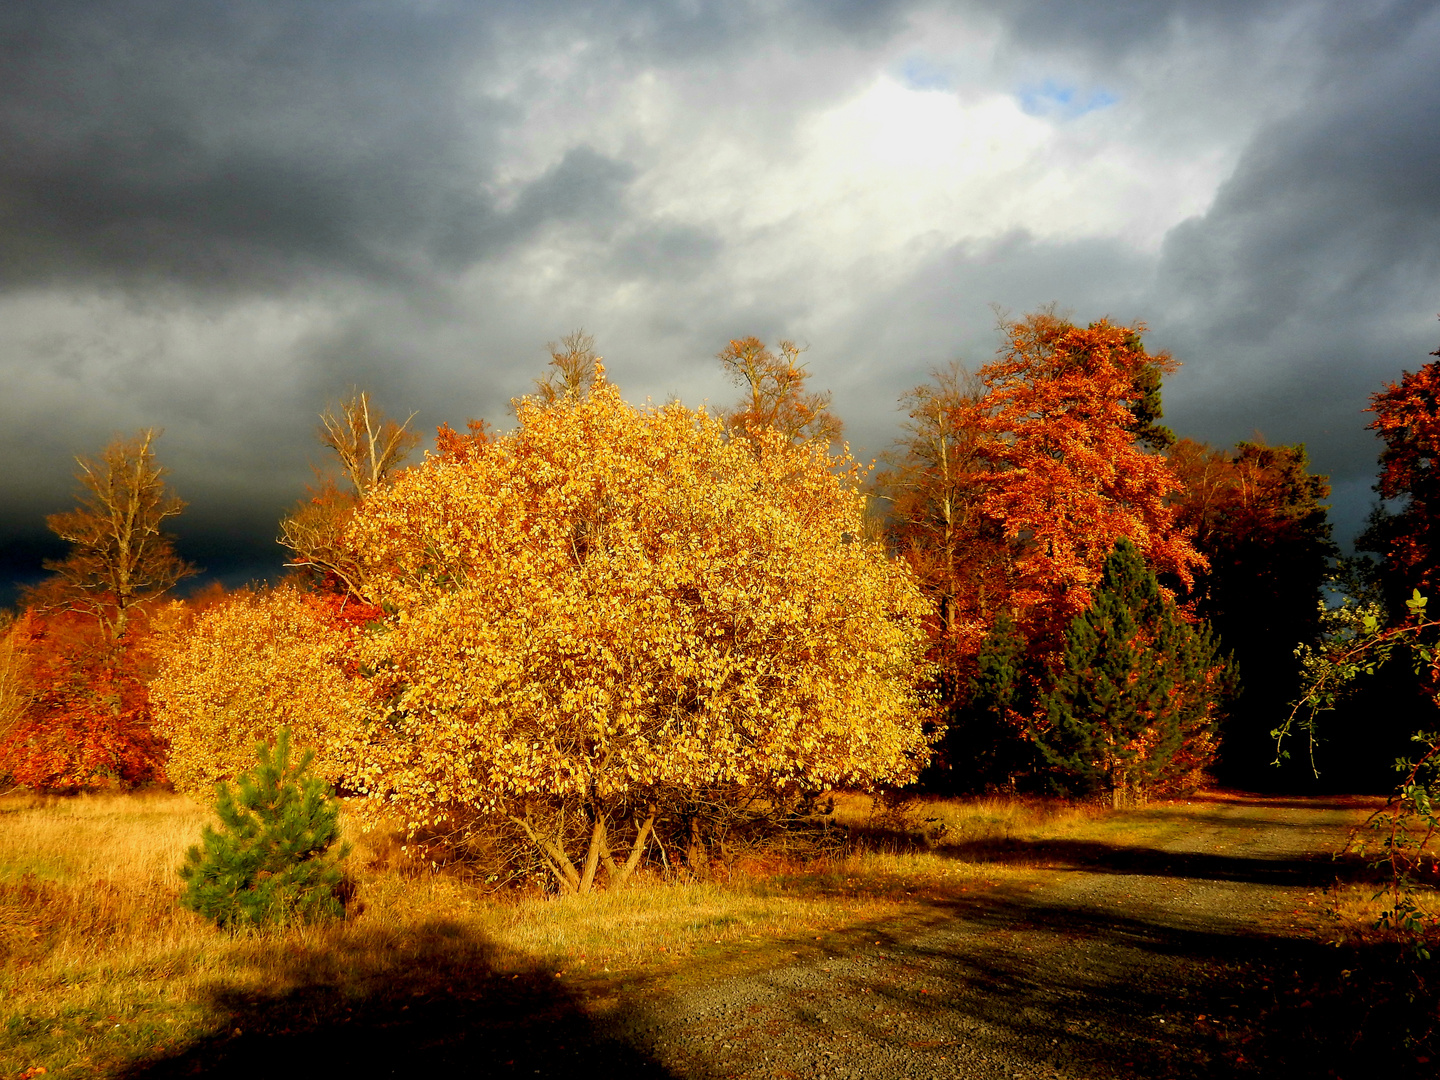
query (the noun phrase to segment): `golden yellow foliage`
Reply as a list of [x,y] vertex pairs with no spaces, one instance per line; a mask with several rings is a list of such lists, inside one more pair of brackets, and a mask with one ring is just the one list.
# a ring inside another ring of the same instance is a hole
[[921,623],[929,609],[908,572],[866,536],[854,464],[769,430],[730,442],[717,419],[677,404],[641,409],[626,404],[598,366],[589,394],[518,403],[519,428],[462,460],[431,458],[370,494],[356,512],[347,540],[361,562],[368,599],[392,612],[390,633],[367,635],[360,644],[384,706],[354,778],[358,786],[422,824],[459,810],[497,812],[527,822],[531,806],[574,807],[603,836],[605,819],[633,813],[643,841],[645,815],[669,792],[737,784],[782,795],[911,779],[928,753],[918,685],[926,642]]
[[230,780],[253,763],[255,743],[270,740],[281,725],[289,725],[296,745],[315,750],[315,772],[331,782],[343,782],[352,766],[370,707],[370,685],[355,671],[354,648],[363,631],[338,625],[313,599],[289,586],[262,593],[239,592],[204,610],[190,625],[174,628],[164,651],[162,671],[150,685],[155,729],[171,741],[168,775],[179,791],[209,798],[217,781]]

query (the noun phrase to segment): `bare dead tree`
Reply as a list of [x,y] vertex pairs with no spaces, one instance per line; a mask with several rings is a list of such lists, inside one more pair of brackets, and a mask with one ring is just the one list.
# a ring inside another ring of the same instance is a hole
[[362,498],[402,464],[420,440],[420,436],[407,428],[415,413],[402,422],[397,422],[372,405],[368,392],[359,391],[348,400],[321,413],[320,442],[335,452],[358,498]]
[[79,507],[47,518],[48,528],[73,546],[68,557],[43,564],[56,576],[34,593],[49,606],[81,611],[96,618],[112,641],[124,634],[131,610],[166,593],[179,581],[198,572],[173,550],[173,538],[160,530],[165,519],[179,514],[186,504],[167,489],[165,478],[169,471],[156,464],[153,446],[160,432],[146,428],[130,438],[116,437],[97,458],[78,457]]
[[559,344],[552,342],[546,344],[551,356],[548,372],[534,380],[537,396],[542,403],[548,405],[566,398],[583,399],[593,385],[597,374],[596,365],[602,358],[595,352],[595,338],[581,327],[565,336]]
[[357,391],[349,398],[320,413],[319,441],[337,455],[343,477],[349,482],[349,490],[342,489],[332,478],[322,475],[317,486],[281,521],[279,543],[293,551],[295,560],[288,564],[332,576],[353,594],[360,595],[361,579],[358,561],[345,543],[345,528],[357,504],[399,468],[419,442],[421,436],[407,428],[414,412],[402,422],[392,419],[372,403],[369,392]]
[[749,398],[721,414],[721,418],[732,431],[744,432],[763,427],[774,428],[795,441],[817,440],[827,444],[840,439],[843,424],[830,409],[832,394],[807,391],[805,387],[810,374],[799,360],[802,349],[790,340],[779,341],[778,352],[772,352],[756,337],[732,340],[717,356],[734,383],[749,393]]

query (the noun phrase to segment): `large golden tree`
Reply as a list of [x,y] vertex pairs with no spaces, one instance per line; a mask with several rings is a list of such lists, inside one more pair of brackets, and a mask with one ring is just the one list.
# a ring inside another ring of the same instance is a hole
[[[464,460],[431,459],[365,500],[350,529],[372,601],[394,613],[373,660],[387,705],[376,732],[365,785],[421,823],[458,808],[480,808],[509,817],[547,853],[561,887],[586,891],[622,826],[633,856],[670,798],[717,785],[758,788],[777,796],[911,778],[926,752],[916,687],[925,642],[920,624],[926,606],[908,573],[864,537],[861,502],[851,473],[837,472],[823,448],[764,431],[730,442],[717,419],[674,403],[654,410],[629,407],[599,371],[587,394],[518,404],[519,429]],[[562,821],[587,822],[583,859],[571,860]]]

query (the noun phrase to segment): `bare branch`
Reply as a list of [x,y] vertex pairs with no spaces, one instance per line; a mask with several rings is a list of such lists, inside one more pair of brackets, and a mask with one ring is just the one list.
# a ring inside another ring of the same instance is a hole
[[348,400],[321,413],[320,441],[336,453],[356,495],[362,498],[402,464],[420,440],[420,436],[407,428],[415,413],[402,422],[395,421],[373,406],[368,392],[360,391]]
[[179,514],[186,504],[167,490],[164,478],[168,472],[155,463],[153,445],[160,432],[146,428],[130,438],[115,438],[97,458],[78,458],[79,507],[47,518],[49,528],[73,547],[66,559],[44,563],[57,577],[37,593],[58,597],[54,605],[84,612],[98,619],[112,640],[124,633],[130,609],[165,594],[180,580],[197,572],[174,553],[171,537],[160,530],[165,519]]
[[559,345],[554,342],[546,343],[551,357],[548,372],[534,380],[537,396],[542,404],[549,405],[564,399],[584,399],[603,371],[599,366],[602,359],[596,352],[594,336],[580,328],[563,337]]

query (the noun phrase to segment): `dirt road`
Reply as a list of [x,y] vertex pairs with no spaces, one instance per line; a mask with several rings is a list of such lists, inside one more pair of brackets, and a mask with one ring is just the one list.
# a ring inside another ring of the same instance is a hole
[[1215,799],[1184,834],[1154,849],[1055,843],[1040,851],[1015,851],[1016,858],[1049,860],[1060,869],[1037,886],[955,900],[928,929],[893,937],[878,932],[826,958],[725,979],[669,1003],[626,1033],[636,1046],[676,1076],[889,1078],[958,1077],[1047,1078],[1379,1075],[1377,1053],[1396,1057],[1391,1067],[1417,1066],[1416,1075],[1435,1075],[1440,1069],[1412,1059],[1404,1048],[1355,1039],[1366,998],[1363,986],[1349,993],[1355,959],[1322,942],[1315,932],[1324,886],[1336,878],[1331,857],[1357,817],[1352,804],[1327,800]]

